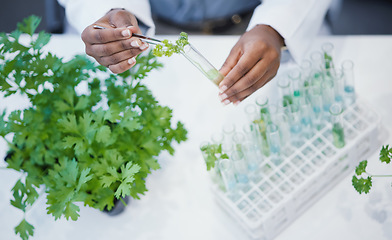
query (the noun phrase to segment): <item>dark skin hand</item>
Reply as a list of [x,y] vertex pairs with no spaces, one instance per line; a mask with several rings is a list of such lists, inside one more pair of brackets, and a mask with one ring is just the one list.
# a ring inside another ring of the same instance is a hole
[[[244,34],[236,44],[231,51],[220,71],[225,77],[219,85],[220,92],[219,96],[224,104],[232,103],[236,105],[263,86],[275,76],[280,64],[281,47],[284,46],[284,41],[280,34],[271,27],[267,25],[258,25]],[[114,73],[121,73],[131,68],[136,62],[135,57],[148,48],[148,44],[141,42],[139,38],[132,37],[133,33],[141,33],[136,19],[134,15],[128,11],[121,9],[115,9],[110,11],[103,17],[85,29],[82,34],[82,39],[86,46],[86,53],[96,59],[98,63],[109,68]],[[94,24],[107,29],[94,29]]]
[[220,92],[219,96],[223,104],[233,103],[234,105],[238,104],[272,79],[276,74],[280,65],[281,48],[284,46],[284,40],[281,35],[268,25],[258,25],[249,31],[243,34],[231,51],[228,57],[220,70],[221,73],[226,76],[219,85]]
[[[121,73],[131,68],[136,62],[135,57],[148,48],[148,44],[141,42],[139,38],[131,36],[134,33],[141,33],[136,19],[134,15],[126,10],[119,9],[115,9],[110,11],[104,16],[93,24],[87,27],[82,34],[82,39],[85,44],[87,54],[92,57],[95,58],[98,63],[109,68],[114,73]],[[105,28],[107,29],[94,29],[94,24]]]

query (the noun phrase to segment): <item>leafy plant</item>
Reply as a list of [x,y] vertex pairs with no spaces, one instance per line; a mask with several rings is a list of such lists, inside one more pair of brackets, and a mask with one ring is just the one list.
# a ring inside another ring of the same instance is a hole
[[153,50],[153,54],[158,57],[166,56],[169,57],[174,53],[179,53],[183,50],[185,46],[189,44],[188,40],[188,36],[186,32],[181,32],[178,40],[175,41],[175,44],[166,39],[162,41],[162,44],[156,44]]
[[[355,174],[352,179],[352,184],[357,192],[361,194],[363,193],[368,194],[372,186],[372,181],[373,177],[392,177],[392,175],[375,175],[368,172],[366,170],[368,162],[369,161],[365,160],[359,163],[355,170]],[[390,164],[392,157],[392,147],[388,147],[390,146],[388,145],[382,147],[380,151],[380,156],[379,158],[381,162],[388,164]]]
[[201,152],[202,151],[204,159],[206,163],[206,166],[208,171],[212,169],[214,169],[216,162],[221,159],[229,159],[228,155],[222,151],[222,144],[207,144],[200,147]]
[[[159,104],[150,91],[141,81],[149,72],[162,66],[151,53],[138,57],[136,65],[129,71],[119,75],[113,75],[102,66],[98,66],[85,56],[77,55],[68,62],[41,48],[50,41],[50,35],[44,32],[33,34],[40,21],[39,17],[31,16],[18,25],[16,30],[9,34],[0,33],[0,92],[6,97],[17,94],[27,96],[31,106],[27,108],[8,113],[4,110],[0,115],[0,136],[7,142],[9,149],[6,159],[7,168],[23,173],[12,189],[13,197],[11,204],[25,213],[29,206],[33,205],[41,191],[46,193],[47,213],[53,215],[55,219],[63,218],[77,220],[79,216],[78,202],[100,210],[110,210],[114,204],[114,200],[128,196],[137,199],[147,191],[145,181],[151,171],[161,168],[156,157],[164,150],[174,154],[173,143],[185,141],[187,132],[181,122],[172,123],[172,110]],[[26,221],[25,216],[15,229],[15,233],[25,240],[34,234],[34,227]],[[19,39],[22,34],[27,34],[28,42],[23,44]]]

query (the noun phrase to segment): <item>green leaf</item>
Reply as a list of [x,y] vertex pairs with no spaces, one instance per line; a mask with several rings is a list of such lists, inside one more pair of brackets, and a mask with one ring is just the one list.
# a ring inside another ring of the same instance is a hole
[[70,218],[74,221],[76,221],[80,215],[78,213],[80,210],[80,208],[76,205],[72,203],[68,203],[65,208],[64,213],[65,216],[67,220]]
[[121,168],[121,175],[122,179],[121,183],[117,189],[115,193],[115,196],[118,200],[120,197],[124,197],[131,194],[132,184],[135,180],[134,175],[135,174],[139,172],[140,168],[141,167],[136,164],[131,163],[133,162],[128,162],[124,167],[124,164]]
[[83,170],[82,171],[79,178],[77,188],[76,186],[76,191],[79,191],[81,189],[82,185],[86,183],[92,179],[93,177],[94,176],[90,175],[89,174],[91,170],[91,168],[87,168]]
[[89,104],[89,100],[88,97],[87,97],[84,95],[82,95],[79,99],[75,107],[75,110],[83,110],[87,108],[88,108]]
[[146,159],[146,163],[148,166],[150,168],[154,170],[156,170],[160,168],[160,165],[156,159],[152,158],[148,159]]
[[353,176],[352,180],[352,184],[357,192],[361,194],[363,193],[368,194],[372,186],[372,179],[369,175],[367,178],[359,178],[359,179],[355,176]]
[[367,162],[368,164],[367,160],[364,160],[363,162],[362,160],[356,168],[355,171],[356,175],[360,176],[362,173],[366,173]]
[[25,18],[22,23],[18,23],[17,26],[18,30],[22,32],[23,33],[28,33],[31,37],[34,33],[39,24],[40,24],[41,18],[33,15],[32,16]]
[[26,204],[24,200],[24,198],[27,193],[27,191],[25,185],[21,182],[20,178],[16,183],[12,189],[13,193],[14,200],[11,200],[11,205],[12,205],[17,208],[20,209],[25,212],[26,208]]
[[73,114],[69,114],[58,120],[58,124],[59,128],[63,130],[66,133],[73,133],[77,134],[79,133],[78,129],[78,125],[76,120],[76,116]]
[[111,104],[109,107],[109,110],[105,113],[104,118],[105,120],[109,120],[111,122],[117,122],[115,121],[120,119],[120,117],[121,110],[119,106],[120,105],[115,104]]
[[98,129],[96,137],[97,142],[104,143],[109,139],[110,139],[110,136],[111,132],[110,127],[106,126],[102,126]]
[[38,34],[38,36],[37,38],[32,44],[33,49],[40,49],[44,46],[50,41],[51,35],[42,31]]
[[380,161],[385,163],[388,164],[391,162],[392,152],[392,148],[389,149],[389,145],[386,145],[385,147],[384,145],[380,151]]
[[19,223],[19,225],[15,227],[15,234],[20,236],[23,240],[27,240],[29,237],[34,235],[34,227],[24,219]]

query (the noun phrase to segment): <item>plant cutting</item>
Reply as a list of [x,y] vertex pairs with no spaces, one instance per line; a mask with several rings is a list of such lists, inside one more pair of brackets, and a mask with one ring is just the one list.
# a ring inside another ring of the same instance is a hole
[[181,32],[179,38],[173,43],[165,38],[160,44],[156,44],[153,50],[153,54],[158,57],[166,56],[169,57],[174,54],[172,53],[181,54],[189,61],[198,69],[210,80],[216,85],[218,86],[221,81],[222,81],[224,77],[204,56],[193,46],[189,43],[188,38],[188,34],[184,32]]
[[[392,177],[392,175],[384,175],[374,174],[370,173],[366,170],[368,162],[369,161],[365,160],[359,163],[355,170],[355,173],[352,179],[352,184],[356,191],[361,194],[363,193],[368,194],[372,186],[372,182],[373,178],[384,177]],[[391,163],[392,155],[392,148],[388,145],[386,145],[381,148],[379,158],[380,161],[386,164],[390,164]]]
[[[24,214],[20,223],[15,229],[15,233],[25,240],[34,235],[34,228],[26,219],[26,212],[34,203],[42,192],[46,196],[47,214],[53,215],[56,220],[62,217],[67,219],[77,220],[79,216],[79,203],[101,210],[112,208],[116,199],[122,201],[126,195],[138,200],[147,191],[145,183],[150,171],[159,169],[158,156],[164,150],[174,155],[174,142],[180,143],[185,140],[187,132],[181,122],[172,122],[172,109],[159,104],[150,91],[142,82],[149,72],[162,66],[151,53],[138,57],[137,63],[131,70],[119,75],[113,75],[104,67],[98,66],[83,54],[66,61],[42,49],[50,41],[50,34],[43,32],[33,34],[40,21],[38,17],[32,16],[17,25],[17,29],[9,34],[0,33],[0,91],[4,98],[14,95],[22,95],[27,97],[30,107],[9,112],[3,110],[0,114],[0,135],[6,142],[9,148],[6,159],[7,168],[22,173],[12,189],[13,194],[12,205],[21,210]],[[29,41],[21,41],[21,34]]]

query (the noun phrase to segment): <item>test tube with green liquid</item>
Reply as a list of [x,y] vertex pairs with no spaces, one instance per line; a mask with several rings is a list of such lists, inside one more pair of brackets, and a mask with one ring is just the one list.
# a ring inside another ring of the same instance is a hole
[[184,56],[210,80],[215,84],[218,86],[221,81],[223,80],[224,76],[206,59],[195,47],[190,44],[188,44],[184,46],[183,51],[181,51],[182,55]]
[[343,109],[341,105],[342,104],[335,103],[333,104],[332,104],[329,111],[330,111],[331,117],[332,129],[333,143],[335,147],[339,148],[343,148],[345,145],[345,141],[344,130],[342,120],[342,116]]

